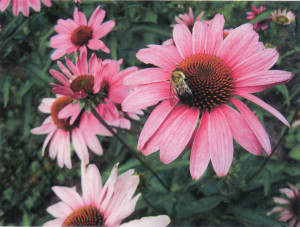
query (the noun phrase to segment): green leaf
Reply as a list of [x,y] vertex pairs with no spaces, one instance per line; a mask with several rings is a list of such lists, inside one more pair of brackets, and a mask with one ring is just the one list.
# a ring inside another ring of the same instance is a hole
[[285,103],[289,106],[290,106],[290,101],[289,92],[286,85],[284,84],[276,86],[276,89],[282,94],[285,99]]
[[234,216],[243,224],[247,223],[248,224],[256,226],[282,226],[283,223],[279,221],[273,219],[272,217],[266,216],[266,212],[260,212],[249,209],[242,208],[238,207],[234,207],[233,210]]
[[251,19],[250,23],[253,24],[255,23],[263,20],[270,16],[271,16],[271,14],[272,10],[267,10],[269,11],[266,11],[262,13],[256,17],[252,20]]
[[298,160],[300,160],[300,144],[297,144],[291,151],[288,156],[293,159]]
[[264,187],[264,192],[266,196],[269,194],[271,183],[272,175],[270,171],[266,169],[265,169],[263,173]]
[[23,226],[31,226],[31,224],[32,224],[28,215],[26,211],[23,216],[22,225]]

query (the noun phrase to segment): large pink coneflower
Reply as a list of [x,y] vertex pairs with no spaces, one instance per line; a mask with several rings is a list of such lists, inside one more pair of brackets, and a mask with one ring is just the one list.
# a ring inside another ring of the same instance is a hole
[[[278,111],[255,96],[251,94],[279,84],[285,83],[291,79],[291,73],[278,70],[269,70],[279,58],[276,49],[265,49],[264,44],[258,41],[259,37],[251,24],[244,24],[233,30],[223,39],[224,16],[217,14],[208,26],[202,22],[196,22],[193,28],[192,35],[186,24],[174,25],[173,36],[176,46],[149,45],[146,49],[139,50],[136,57],[145,63],[149,63],[160,67],[143,69],[129,76],[125,82],[137,86],[124,101],[122,105],[124,111],[133,111],[155,105],[162,101],[153,111],[149,117],[140,135],[138,143],[138,148],[144,155],[148,155],[160,149],[160,160],[166,164],[171,162],[177,158],[187,145],[200,120],[198,130],[193,142],[190,163],[190,170],[193,178],[198,179],[206,169],[210,159],[216,172],[220,176],[226,175],[231,165],[233,157],[233,137],[247,150],[256,155],[262,154],[264,148],[268,155],[272,152],[269,138],[263,127],[257,118],[243,102],[232,96],[239,96],[247,99],[259,105],[274,115],[285,124],[290,125]],[[231,103],[237,107],[238,111],[227,105]]]
[[[251,11],[247,12],[247,19],[251,20],[255,18],[266,10],[266,8],[262,6],[261,6],[258,8],[252,5],[253,12]],[[268,27],[269,20],[273,17],[270,16],[265,19],[261,21],[254,23],[254,28],[256,31],[263,30],[267,29]]]
[[272,14],[272,20],[276,23],[280,25],[281,25],[285,26],[290,24],[294,21],[296,16],[295,15],[292,11],[287,11],[287,9],[284,9],[282,12],[281,9],[277,10],[276,10],[270,14]]
[[300,197],[298,189],[293,185],[288,183],[288,184],[290,188],[286,188],[280,189],[281,194],[282,192],[282,197],[274,197],[274,202],[277,203],[277,206],[273,208],[270,212],[267,213],[267,215],[277,214],[278,221],[279,220],[288,223],[288,225],[286,226],[293,227],[300,227]]
[[11,1],[12,1],[12,7],[13,13],[16,17],[21,11],[23,14],[23,15],[28,17],[29,15],[30,7],[31,7],[36,11],[40,11],[41,5],[41,1],[47,6],[50,7],[51,5],[51,0],[4,0],[0,0],[0,11],[5,11]]
[[[72,102],[71,98],[66,96],[62,96],[57,98],[44,98],[39,108],[40,111],[51,115],[45,119],[42,125],[30,131],[34,134],[48,134],[43,144],[42,153],[43,154],[50,140],[49,153],[50,157],[53,159],[57,156],[58,163],[61,168],[65,165],[69,168],[73,167],[71,163],[70,146],[71,140],[73,144],[75,151],[80,159],[86,163],[89,162],[88,148],[98,155],[102,155],[103,151],[96,134],[107,136],[112,134],[102,126],[94,127],[92,123],[87,117],[85,112],[83,113],[81,118],[77,118],[75,122],[70,123],[72,119],[61,119],[57,116],[61,110]],[[79,112],[74,114],[78,116]]]
[[[58,60],[58,65],[63,73],[63,74],[55,70],[50,70],[51,75],[63,84],[62,85],[50,84],[55,87],[51,90],[56,94],[65,95],[69,96],[73,99],[79,99],[79,102],[94,101],[97,111],[104,120],[109,124],[113,126],[129,129],[130,127],[130,121],[124,117],[124,113],[118,107],[122,103],[129,93],[129,91],[134,86],[124,85],[123,80],[132,73],[138,71],[137,67],[131,67],[124,70],[120,71],[120,67],[122,60],[117,61],[108,59],[103,61],[94,54],[93,54],[88,63],[86,53],[84,52],[78,57],[75,66],[67,57],[66,60],[67,64],[71,71],[71,72]],[[59,117],[66,118],[72,116],[75,120],[79,111],[79,103],[76,105],[71,104],[60,113]],[[142,111],[138,110],[137,113],[142,115]],[[133,113],[128,113],[129,117]],[[137,116],[133,116],[134,120]]]
[[109,177],[104,186],[102,184],[101,176],[98,169],[95,165],[89,165],[87,169],[84,165],[82,168],[82,176],[81,180],[82,190],[82,197],[72,188],[57,186],[52,188],[55,193],[62,201],[48,207],[47,211],[56,218],[55,219],[46,223],[45,226],[101,226],[110,227],[114,226],[131,227],[145,227],[149,226],[162,227],[166,226],[170,223],[170,219],[168,216],[164,215],[153,217],[146,217],[121,224],[122,221],[134,212],[137,201],[141,194],[139,194],[133,197],[139,182],[139,177],[134,175],[134,170],[129,170],[118,176],[118,170],[117,165],[114,166]]
[[51,56],[51,60],[55,60],[66,54],[70,54],[77,51],[77,50],[86,52],[88,48],[94,50],[101,50],[107,53],[111,52],[106,45],[100,39],[110,32],[116,23],[113,20],[102,23],[105,16],[105,11],[98,6],[93,13],[88,23],[85,15],[76,8],[74,11],[74,20],[70,19],[65,20],[59,19],[55,29],[58,35],[53,36],[50,40],[50,46],[57,49]]

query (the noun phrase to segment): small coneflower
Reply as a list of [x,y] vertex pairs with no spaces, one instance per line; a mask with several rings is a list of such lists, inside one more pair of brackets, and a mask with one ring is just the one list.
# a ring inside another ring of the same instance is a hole
[[[258,8],[252,5],[253,12],[251,11],[246,13],[248,14],[247,19],[251,20],[255,18],[266,10],[266,8],[262,6],[261,6]],[[267,29],[268,27],[269,20],[273,17],[270,16],[265,19],[261,21],[254,23],[254,28],[256,31],[263,30]]]
[[[50,70],[51,75],[63,84],[61,85],[51,84],[54,88],[51,90],[56,94],[65,95],[69,96],[73,99],[78,99],[79,102],[76,105],[70,104],[60,113],[59,117],[64,118],[72,117],[72,119],[76,119],[76,113],[80,112],[79,103],[88,103],[92,102],[92,107],[86,105],[87,109],[97,107],[96,108],[100,115],[110,125],[128,129],[130,128],[130,124],[129,120],[125,119],[124,115],[121,111],[120,105],[128,95],[132,86],[122,84],[124,79],[125,81],[128,75],[137,71],[137,67],[131,67],[124,70],[120,71],[120,67],[122,60],[117,61],[108,59],[103,61],[94,54],[93,54],[88,63],[86,52],[82,52],[80,56],[78,57],[75,66],[67,57],[66,60],[67,64],[71,71],[71,72],[58,60],[58,65],[63,73],[63,74],[55,70]],[[141,114],[140,110],[135,113]]]
[[291,24],[295,19],[295,14],[293,12],[289,11],[286,10],[288,9],[284,9],[282,12],[281,9],[277,10],[276,10],[270,14],[272,14],[272,20],[276,23],[280,25],[284,25],[285,26]]
[[50,40],[50,46],[57,49],[51,56],[51,60],[55,60],[66,54],[70,54],[79,50],[80,52],[87,51],[87,47],[92,50],[101,50],[107,53],[111,52],[106,45],[100,39],[109,33],[115,25],[115,21],[108,21],[102,24],[103,20],[105,16],[105,11],[98,6],[93,13],[88,23],[85,15],[76,8],[74,11],[74,20],[70,19],[65,20],[61,19],[58,20],[58,24],[54,27],[58,35],[53,36]]
[[74,0],[76,4],[77,3],[81,3],[81,0]]
[[[180,14],[177,16],[175,16],[175,21],[179,24],[185,24],[191,31],[193,27],[195,22],[201,20],[203,15],[204,15],[204,11],[199,14],[196,18],[196,20],[195,21],[194,16],[192,8],[189,8],[189,14]],[[173,39],[169,39],[165,41],[164,40],[163,45],[174,45],[174,43]],[[171,25],[171,27],[174,27],[176,25]],[[203,22],[205,22],[204,20]]]
[[[175,160],[186,147],[198,125],[200,118],[200,123],[193,141],[190,162],[190,169],[192,177],[197,179],[204,173],[210,160],[216,172],[220,176],[226,175],[231,165],[233,158],[233,137],[247,150],[256,155],[260,155],[265,150],[267,154],[271,154],[271,145],[268,135],[257,118],[245,104],[233,96],[239,96],[247,99],[264,108],[288,126],[287,120],[275,109],[252,94],[276,85],[284,83],[291,79],[291,73],[278,70],[268,70],[276,63],[278,56],[276,49],[266,49],[259,39],[251,24],[244,24],[232,30],[224,40],[223,35],[224,17],[218,13],[211,22],[209,26],[201,21],[196,22],[191,33],[188,27],[183,24],[175,25],[172,33],[176,46],[150,45],[146,48],[138,51],[137,58],[147,64],[152,64],[160,67],[142,69],[130,75],[124,83],[137,86],[122,103],[123,111],[134,111],[155,105],[162,101],[152,112],[145,124],[138,141],[138,148],[144,155],[148,155],[160,149],[160,160],[166,164]],[[238,110],[228,106],[231,102]]]
[[0,2],[0,11],[5,11],[11,1],[12,1],[12,7],[13,13],[16,17],[21,11],[23,14],[23,15],[28,17],[29,15],[30,7],[31,7],[36,11],[40,11],[41,5],[41,1],[47,6],[50,7],[51,5],[51,0],[2,0]]
[[[72,140],[75,151],[80,159],[86,163],[89,162],[88,148],[98,155],[102,155],[103,151],[96,134],[107,136],[112,135],[104,127],[100,128],[90,127],[94,125],[91,125],[85,113],[83,113],[81,118],[77,118],[71,124],[69,119],[62,119],[58,116],[60,111],[71,103],[72,99],[67,96],[61,96],[57,98],[44,98],[38,109],[44,113],[50,114],[40,126],[31,130],[32,134],[48,134],[43,144],[42,153],[44,156],[44,151],[50,141],[49,152],[49,156],[53,159],[57,156],[58,163],[61,168],[65,165],[69,168],[72,168],[70,144]],[[74,114],[78,116],[79,112]]]
[[300,227],[300,197],[298,189],[293,185],[288,183],[288,184],[290,188],[286,188],[280,189],[281,194],[282,192],[282,197],[274,197],[273,199],[276,204],[277,202],[277,206],[273,208],[270,212],[267,213],[267,215],[277,214],[277,219],[288,224],[287,226],[292,227]]
[[55,186],[52,188],[55,193],[62,201],[55,204],[47,208],[48,213],[55,217],[55,219],[46,223],[45,226],[97,226],[114,227],[118,226],[127,227],[145,227],[149,226],[162,227],[166,226],[170,223],[170,219],[167,215],[162,215],[154,217],[146,217],[121,224],[123,220],[134,212],[137,201],[141,194],[139,194],[133,197],[139,182],[139,177],[134,174],[134,170],[129,170],[118,176],[118,170],[117,165],[114,166],[104,186],[102,184],[101,176],[99,171],[95,165],[89,165],[87,168],[82,165],[82,175],[81,180],[82,192],[82,196],[79,195],[74,188]]

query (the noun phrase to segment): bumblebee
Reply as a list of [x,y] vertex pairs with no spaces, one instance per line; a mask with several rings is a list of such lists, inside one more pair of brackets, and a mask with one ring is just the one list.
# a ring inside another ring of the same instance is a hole
[[170,79],[170,94],[171,100],[170,98],[171,105],[175,105],[177,99],[181,99],[179,100],[183,102],[182,103],[190,105],[193,103],[193,95],[191,90],[185,81],[186,77],[183,72],[177,69],[175,69],[172,73]]

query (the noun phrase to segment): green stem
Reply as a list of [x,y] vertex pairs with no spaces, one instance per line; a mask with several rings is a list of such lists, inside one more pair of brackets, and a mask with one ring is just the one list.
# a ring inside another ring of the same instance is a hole
[[[246,184],[250,183],[263,169],[268,162],[271,158],[271,156],[276,152],[274,152],[278,147],[279,145],[285,137],[288,132],[288,127],[285,127],[284,132],[274,147],[271,154],[270,155],[266,160],[265,158],[265,160],[258,170],[250,177],[248,179],[246,182]],[[291,122],[291,126],[292,124],[296,118],[297,116],[298,110],[296,110],[293,116]]]
[[104,125],[121,144],[129,151],[131,155],[135,158],[151,172],[152,174],[161,184],[167,191],[170,191],[169,187],[164,183],[151,167],[145,162],[136,154],[135,150],[128,146],[126,142],[113,130],[111,126],[109,126],[97,112],[93,107],[91,110],[91,111],[100,123]]

